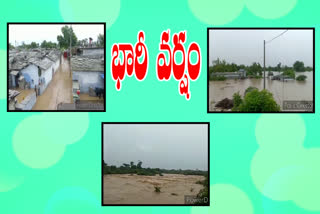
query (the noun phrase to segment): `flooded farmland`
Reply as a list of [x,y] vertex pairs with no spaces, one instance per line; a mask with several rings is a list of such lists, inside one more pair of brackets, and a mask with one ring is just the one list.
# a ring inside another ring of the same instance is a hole
[[[109,175],[104,175],[103,180],[104,185],[103,196],[103,203],[106,204],[184,204],[184,195],[196,195],[204,187],[200,184],[196,184],[197,181],[205,180],[203,176],[193,175],[171,174],[163,174],[163,176],[155,175],[157,176],[148,176],[124,174],[113,174]],[[157,194],[154,190],[156,185],[161,188],[161,192]]]
[[[266,89],[272,93],[274,98],[281,108],[282,110],[282,105],[283,101],[313,101],[313,72],[297,72],[296,76],[302,75],[306,75],[307,77],[306,81],[301,82],[294,80],[281,81],[277,80],[271,80],[271,77],[266,79]],[[215,106],[216,103],[225,98],[232,99],[233,94],[239,92],[243,96],[246,89],[251,86],[260,89],[258,90],[263,90],[263,79],[228,79],[224,81],[210,81],[209,84],[209,103],[208,103],[210,111],[216,111]]]

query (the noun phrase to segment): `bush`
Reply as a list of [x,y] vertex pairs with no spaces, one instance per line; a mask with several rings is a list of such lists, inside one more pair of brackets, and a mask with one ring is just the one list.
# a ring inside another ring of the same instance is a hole
[[292,69],[287,69],[289,70],[285,70],[283,73],[284,76],[289,76],[291,78],[295,79],[295,71]]
[[249,87],[245,90],[245,94],[243,95],[245,95],[250,92],[256,89],[257,91],[258,89],[258,88],[250,86],[251,87]]
[[154,187],[155,190],[154,191],[158,193],[162,192],[161,191],[161,187],[155,186]]
[[196,203],[194,204],[199,205],[207,205],[209,201],[207,200],[209,200],[208,195],[209,195],[208,192],[209,192],[208,187],[209,185],[208,176],[205,176],[205,179],[201,181],[199,181],[195,182],[203,185],[203,189],[201,189],[197,195],[197,199],[198,199]]
[[235,111],[242,112],[278,112],[280,111],[280,107],[276,102],[274,99],[272,94],[266,90],[258,91],[260,90],[255,89],[246,94],[242,102]]
[[239,92],[235,93],[234,92],[233,99],[233,106],[232,111],[236,111],[238,107],[242,104],[243,101],[239,93]]
[[305,81],[307,78],[307,76],[305,75],[300,75],[295,79],[298,81]]

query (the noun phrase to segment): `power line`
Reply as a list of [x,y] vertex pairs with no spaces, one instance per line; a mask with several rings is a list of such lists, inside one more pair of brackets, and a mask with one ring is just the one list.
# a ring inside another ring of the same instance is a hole
[[265,60],[266,56],[265,57],[266,53],[265,55],[266,49],[266,44],[271,42],[276,39],[285,34],[288,30],[286,30],[280,34],[272,39],[268,41],[265,41],[264,39],[264,51],[263,49],[264,53],[264,76],[263,74],[264,83],[263,81],[264,85],[263,83],[264,90],[266,87],[266,83],[265,70],[266,70],[265,66],[266,58]]
[[287,30],[286,30],[280,34],[272,39],[268,41],[266,41],[266,44],[271,42],[281,36],[287,32],[289,31]]

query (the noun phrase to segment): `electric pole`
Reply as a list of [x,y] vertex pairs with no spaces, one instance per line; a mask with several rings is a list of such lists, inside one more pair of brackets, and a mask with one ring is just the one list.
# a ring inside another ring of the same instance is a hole
[[70,25],[70,36],[69,34],[70,38],[70,43],[69,58],[69,62],[70,76],[71,78],[71,57],[72,51],[71,47],[72,41],[72,25]]
[[265,69],[266,71],[265,64],[265,45],[266,43],[264,39],[264,88],[263,86],[264,90],[266,85],[265,74]]

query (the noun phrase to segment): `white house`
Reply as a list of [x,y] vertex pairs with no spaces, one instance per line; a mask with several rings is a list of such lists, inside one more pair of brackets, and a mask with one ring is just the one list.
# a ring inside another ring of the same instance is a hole
[[80,93],[89,93],[89,87],[92,87],[93,89],[98,88],[104,88],[104,80],[102,76],[103,76],[104,72],[104,60],[100,58],[99,59],[95,58],[91,58],[80,56],[76,56],[71,58],[71,67],[73,76],[73,80],[78,80],[80,85]]
[[19,52],[15,52],[10,54],[9,61],[9,88],[14,88],[19,86],[19,81],[26,82],[29,88],[35,88],[36,86],[40,88],[40,93],[41,95],[51,81],[55,72],[58,70],[60,63],[60,51],[54,50],[55,51],[31,50],[29,51]]
[[82,55],[85,56],[98,56],[103,57],[104,55],[104,48],[96,47],[89,47],[85,48],[81,48],[82,52]]

